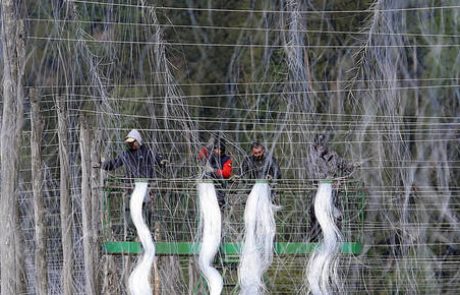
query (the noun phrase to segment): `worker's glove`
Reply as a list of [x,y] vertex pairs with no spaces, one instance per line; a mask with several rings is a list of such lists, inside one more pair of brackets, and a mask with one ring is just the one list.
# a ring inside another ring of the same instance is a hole
[[101,162],[97,162],[92,164],[92,168],[96,169],[100,169],[101,167]]
[[214,173],[215,171],[216,170],[209,165],[205,165],[204,170],[205,173]]
[[241,176],[239,175],[233,175],[228,179],[231,181],[235,182],[240,180],[241,178]]
[[273,180],[273,176],[271,175],[267,175],[266,178],[268,181],[272,181]]
[[160,162],[160,165],[164,167],[165,166],[169,165],[170,163],[170,161],[166,159],[162,159]]

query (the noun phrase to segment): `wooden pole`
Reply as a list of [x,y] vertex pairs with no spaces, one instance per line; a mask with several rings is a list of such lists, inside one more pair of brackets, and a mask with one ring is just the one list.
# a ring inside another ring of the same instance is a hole
[[31,115],[30,119],[31,123],[31,139],[30,137],[31,155],[32,184],[34,211],[35,235],[36,240],[35,257],[36,281],[37,281],[36,290],[39,295],[44,295],[48,294],[47,261],[46,251],[47,245],[47,235],[45,223],[45,211],[43,190],[42,155],[42,138],[44,127],[44,122],[40,113],[40,108],[38,98],[38,90],[31,88],[29,94],[31,105]]
[[24,28],[18,14],[18,2],[13,0],[1,0],[1,15],[2,23],[1,30],[3,61],[3,112],[2,116],[0,158],[1,163],[0,224],[0,260],[1,284],[0,291],[1,295],[19,294],[25,291],[25,281],[23,269],[24,254],[21,248],[20,227],[18,217],[18,196],[19,154],[21,142],[21,136],[23,121],[23,106],[24,96],[22,86],[23,81],[25,59]]
[[[91,216],[92,238],[91,243],[95,273],[94,282],[96,293],[99,294],[101,286],[100,279],[101,281],[100,262],[100,255],[99,251],[100,247],[98,238],[99,234],[100,222],[102,214],[100,207],[102,196],[102,189],[101,189],[103,182],[100,170],[95,168],[91,170],[91,194],[92,198],[91,203]],[[92,133],[93,135],[91,147],[91,161],[93,167],[100,162],[101,156],[101,132],[97,130]]]
[[93,252],[98,250],[97,248],[93,249],[93,236],[94,236],[92,224],[92,207],[91,184],[91,135],[86,118],[82,115],[80,122],[80,140],[81,162],[82,179],[81,182],[81,195],[82,217],[84,261],[86,294],[92,295],[97,293],[96,292],[94,281],[95,273],[94,267]]
[[60,170],[60,213],[61,221],[62,243],[63,257],[62,276],[64,292],[64,295],[70,295],[74,294],[73,289],[73,255],[72,226],[72,205],[70,191],[70,170],[69,163],[67,131],[68,127],[67,116],[65,105],[64,96],[59,96],[56,101],[56,105],[58,118],[58,132],[59,148]]
[[[160,260],[157,254],[155,258],[154,257],[153,268],[154,288],[154,295],[160,295],[161,293],[161,289],[160,291],[161,285],[161,281],[158,266]],[[154,241],[160,241],[160,224],[159,222],[155,222],[154,229]],[[149,209],[153,211],[153,206]]]

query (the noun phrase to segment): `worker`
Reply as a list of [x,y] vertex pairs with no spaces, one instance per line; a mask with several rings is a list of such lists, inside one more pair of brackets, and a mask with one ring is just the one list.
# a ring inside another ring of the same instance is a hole
[[204,177],[209,179],[213,179],[216,187],[217,198],[219,206],[222,211],[227,203],[225,195],[226,195],[225,191],[227,187],[228,180],[232,175],[232,160],[226,153],[226,148],[225,143],[223,139],[217,138],[213,143],[212,147],[204,147],[199,151],[198,159],[204,162]]
[[[163,158],[158,154],[154,154],[144,143],[141,135],[138,130],[132,129],[126,136],[124,141],[128,149],[113,159],[107,160],[102,163],[101,168],[108,171],[111,171],[123,166],[125,167],[126,182],[130,184],[130,185],[124,197],[125,211],[125,219],[127,227],[126,238],[131,239],[135,236],[135,230],[133,222],[130,215],[129,198],[132,192],[132,183],[136,180],[140,180],[147,181],[156,178],[155,169],[156,166],[163,168],[170,162]],[[153,212],[153,196],[150,191],[144,199],[143,210],[144,219],[149,227],[150,228],[152,224]]]
[[258,142],[253,142],[251,146],[250,155],[245,158],[242,164],[241,169],[241,173],[240,177],[244,179],[263,179],[276,180],[281,179],[281,171],[276,159],[272,154],[267,152],[265,146]]

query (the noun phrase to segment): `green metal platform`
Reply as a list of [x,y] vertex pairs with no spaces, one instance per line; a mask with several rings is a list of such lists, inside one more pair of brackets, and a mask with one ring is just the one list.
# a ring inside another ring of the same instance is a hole
[[[185,242],[158,242],[155,243],[156,255],[199,255],[200,243]],[[302,243],[298,242],[294,243],[280,242],[274,243],[274,252],[278,255],[301,255],[310,254],[318,245],[318,243]],[[102,246],[104,252],[108,254],[138,254],[142,253],[142,247],[140,242],[120,242],[105,242]],[[362,251],[363,247],[361,243],[353,242],[344,242],[341,246],[341,252],[344,254],[348,254],[359,255]],[[225,255],[238,256],[241,249],[241,243],[225,243],[221,245],[221,250]]]

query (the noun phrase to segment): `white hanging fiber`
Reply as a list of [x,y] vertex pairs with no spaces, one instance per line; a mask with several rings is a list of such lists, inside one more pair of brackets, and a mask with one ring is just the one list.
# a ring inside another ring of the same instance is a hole
[[199,257],[199,267],[207,283],[210,295],[217,295],[221,294],[223,287],[223,279],[219,272],[211,266],[213,260],[219,248],[221,237],[221,214],[217,199],[216,191],[213,183],[209,181],[198,183],[198,192],[200,208],[202,239]]
[[128,285],[129,291],[131,295],[152,295],[152,289],[150,285],[150,278],[151,270],[155,254],[155,246],[150,231],[143,218],[142,211],[143,202],[147,192],[148,186],[148,182],[136,182],[135,187],[130,200],[130,211],[131,217],[136,229],[144,250],[143,255],[129,277]]
[[271,202],[271,192],[267,181],[260,181],[255,184],[248,197],[245,209],[244,217],[245,225],[245,233],[238,272],[239,274],[240,294],[245,295],[253,295],[265,293],[265,285],[262,280],[263,276],[273,261],[273,242],[276,229],[274,215],[274,207]]
[[309,286],[310,292],[315,295],[342,294],[343,288],[340,288],[340,280],[337,272],[338,260],[338,256],[342,239],[341,234],[334,221],[334,210],[336,210],[333,204],[332,191],[332,184],[327,182],[322,182],[319,186],[315,199],[314,208],[315,215],[323,233],[323,240],[319,247],[314,252],[310,258],[307,268],[307,279]]

